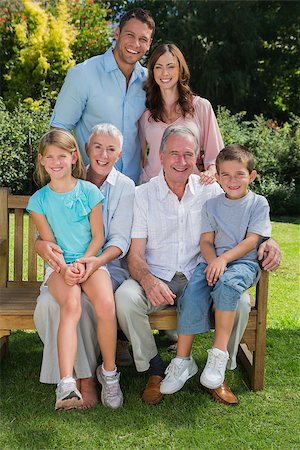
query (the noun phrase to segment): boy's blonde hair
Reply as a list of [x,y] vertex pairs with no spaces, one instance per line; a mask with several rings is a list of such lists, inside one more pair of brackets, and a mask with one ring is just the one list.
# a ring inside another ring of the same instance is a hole
[[[53,145],[59,148],[72,154],[72,153],[77,152],[78,157],[76,162],[72,166],[72,175],[77,178],[85,179],[85,169],[79,149],[76,141],[73,135],[69,132],[65,130],[56,128],[52,129],[43,135],[40,141],[38,150],[38,154],[44,156],[49,145]],[[35,171],[34,175],[34,179],[38,185],[43,186],[47,184],[50,180],[50,176],[42,165],[37,156],[37,162]]]
[[238,161],[245,165],[250,174],[254,169],[254,157],[251,151],[244,146],[239,144],[232,144],[223,148],[218,155],[216,159],[216,168],[218,175],[220,172],[220,164],[226,161]]

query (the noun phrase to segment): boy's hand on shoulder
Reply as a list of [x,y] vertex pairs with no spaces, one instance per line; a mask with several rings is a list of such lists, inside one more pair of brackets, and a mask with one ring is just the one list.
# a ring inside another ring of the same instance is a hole
[[210,262],[205,270],[205,271],[207,282],[209,286],[214,286],[218,280],[219,278],[224,272],[227,268],[227,262],[225,258],[221,255]]

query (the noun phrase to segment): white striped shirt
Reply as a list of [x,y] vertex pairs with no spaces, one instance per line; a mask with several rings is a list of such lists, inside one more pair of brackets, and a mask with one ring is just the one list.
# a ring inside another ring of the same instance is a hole
[[164,178],[163,169],[160,174],[152,179],[147,183],[137,187],[135,195],[133,227],[132,229],[131,238],[142,238],[147,239],[145,257],[152,274],[167,281],[171,280],[176,272],[182,272],[189,279],[200,259],[200,224],[202,207],[209,198],[214,197],[222,192],[220,186],[216,183],[209,185],[201,185],[197,175],[190,175],[184,194],[181,200],[170,190]]

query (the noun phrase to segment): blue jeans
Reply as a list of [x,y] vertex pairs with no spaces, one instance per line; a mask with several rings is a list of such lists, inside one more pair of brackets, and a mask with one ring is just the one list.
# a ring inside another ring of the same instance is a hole
[[207,267],[207,263],[201,263],[197,266],[190,279],[178,302],[177,308],[178,314],[178,334],[195,334],[207,332],[210,328],[210,310],[213,302],[215,309],[225,311],[232,311],[236,310],[240,296],[257,281],[260,273],[258,262],[246,261],[240,261],[229,263],[227,269],[214,286],[208,286],[204,271]]

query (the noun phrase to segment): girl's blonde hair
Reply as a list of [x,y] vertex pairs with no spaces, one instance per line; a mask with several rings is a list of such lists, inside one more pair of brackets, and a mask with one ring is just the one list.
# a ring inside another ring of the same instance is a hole
[[[53,145],[61,149],[70,153],[77,152],[78,157],[76,162],[72,166],[72,175],[77,178],[85,179],[85,169],[79,149],[78,145],[73,135],[69,132],[65,130],[56,128],[52,129],[43,135],[40,141],[38,150],[38,154],[44,156],[49,145]],[[37,162],[35,171],[34,175],[34,179],[38,185],[44,186],[50,181],[50,177],[41,163],[37,156]]]

